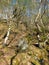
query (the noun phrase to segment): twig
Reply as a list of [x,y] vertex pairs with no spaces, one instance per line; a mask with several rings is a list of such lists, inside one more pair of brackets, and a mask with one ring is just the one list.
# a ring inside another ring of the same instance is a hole
[[13,56],[10,61],[10,65],[13,65],[13,61],[17,55],[17,54]]

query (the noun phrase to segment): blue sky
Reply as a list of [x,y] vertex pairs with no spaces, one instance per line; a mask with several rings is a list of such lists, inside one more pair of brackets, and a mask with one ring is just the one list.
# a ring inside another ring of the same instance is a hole
[[16,0],[12,0],[11,4],[13,5],[16,4]]
[[[16,4],[16,0],[12,0],[11,4],[13,5]],[[41,1],[39,0],[35,0],[39,2]],[[29,16],[29,9],[27,13],[28,13]],[[20,1],[21,1],[22,0],[20,0]],[[49,3],[49,0],[48,1]],[[35,12],[35,11],[34,10],[34,12]]]
[[[12,4],[13,6],[16,2],[16,0],[12,0]],[[37,0],[35,1],[39,1],[41,0]],[[49,3],[49,0],[48,1]]]

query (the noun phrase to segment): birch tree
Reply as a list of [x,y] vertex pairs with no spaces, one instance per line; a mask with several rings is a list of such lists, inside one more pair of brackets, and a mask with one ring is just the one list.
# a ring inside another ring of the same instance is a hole
[[6,46],[8,46],[9,45],[7,41],[8,41],[11,29],[11,25],[12,21],[11,22],[12,16],[10,16],[9,22],[10,20],[9,24],[8,31],[7,29],[6,37],[5,37],[3,45]]
[[37,17],[36,15],[35,23],[37,27],[39,30],[40,32],[41,30],[41,29],[37,22],[40,17],[40,22],[42,27],[45,28],[43,23],[42,18],[46,11],[47,0],[41,0],[39,11]]

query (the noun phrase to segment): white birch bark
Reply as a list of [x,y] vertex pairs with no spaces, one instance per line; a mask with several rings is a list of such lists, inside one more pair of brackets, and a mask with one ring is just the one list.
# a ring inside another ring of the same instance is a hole
[[7,34],[7,35],[4,40],[4,44],[8,44],[7,41],[9,37],[10,33],[10,29],[9,27]]
[[6,45],[7,44],[8,45],[7,41],[9,37],[11,29],[11,22],[13,21],[11,21],[13,17],[14,16],[10,16],[10,21],[9,26],[6,37],[5,36],[4,43],[2,43]]
[[[44,28],[44,25],[42,21],[42,16],[44,13],[42,14],[42,2],[38,12],[39,11],[37,17],[36,16],[35,23],[36,23],[36,25],[39,31],[42,31],[41,28],[38,23],[37,23],[39,18],[40,18],[40,22],[42,27]],[[41,15],[42,14],[42,15]]]

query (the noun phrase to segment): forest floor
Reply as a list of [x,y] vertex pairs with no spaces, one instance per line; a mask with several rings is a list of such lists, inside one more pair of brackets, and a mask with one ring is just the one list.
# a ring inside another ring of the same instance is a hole
[[[8,29],[8,26],[7,23],[4,22],[0,22],[0,65],[10,65],[10,61],[11,61],[12,56],[14,56],[15,55],[15,49],[17,48],[15,46],[18,44],[19,39],[24,38],[28,42],[28,48],[25,51],[17,53],[17,55],[13,61],[13,65],[49,65],[49,44],[45,44],[46,45],[41,48],[33,44],[35,44],[38,43],[38,41],[35,35],[31,36],[28,35],[30,33],[26,30],[26,31],[21,31],[22,30],[14,29],[14,30],[13,29],[11,30],[10,35],[8,41],[7,41],[9,45],[8,47],[7,46],[3,47],[3,44],[4,44],[4,35],[5,35]],[[41,45],[43,45],[44,42],[40,42]],[[29,41],[29,42],[28,41]]]

